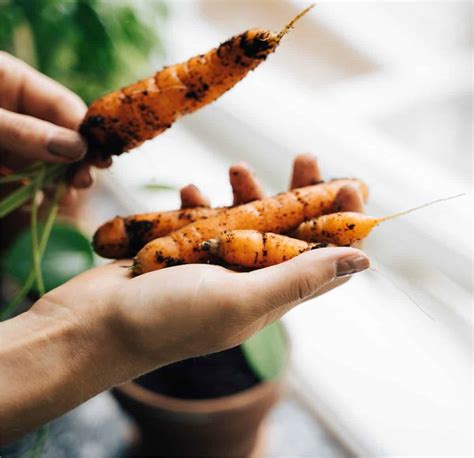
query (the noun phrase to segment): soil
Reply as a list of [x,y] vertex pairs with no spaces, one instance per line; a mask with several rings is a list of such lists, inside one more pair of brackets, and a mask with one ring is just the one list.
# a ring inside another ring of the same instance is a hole
[[240,346],[231,349],[201,357],[197,357],[171,364],[142,376],[136,380],[138,384],[152,391],[172,397],[184,399],[208,399],[231,395],[249,388],[261,382],[248,365]]

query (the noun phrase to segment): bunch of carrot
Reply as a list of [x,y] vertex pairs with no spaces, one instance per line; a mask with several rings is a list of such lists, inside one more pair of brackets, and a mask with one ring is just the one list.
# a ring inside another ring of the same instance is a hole
[[[315,157],[308,155],[300,155],[295,159],[291,190],[272,197],[264,198],[260,187],[248,168],[242,165],[231,167],[230,176],[236,205],[232,207],[212,208],[200,204],[199,199],[195,199],[198,206],[172,211],[142,214],[125,217],[116,217],[100,227],[94,236],[94,247],[97,253],[104,257],[117,258],[134,256],[133,273],[139,274],[181,264],[210,262],[220,263],[240,269],[255,269],[280,263],[308,250],[324,247],[329,244],[340,245],[350,245],[363,239],[381,219],[367,217],[359,212],[342,212],[337,210],[356,209],[361,212],[368,193],[366,185],[358,179],[343,179],[321,182]],[[201,196],[195,188],[194,193]],[[306,186],[293,188],[302,184]]]
[[[105,223],[95,234],[93,245],[99,255],[110,258],[135,257],[133,272],[137,274],[185,263],[220,262],[240,268],[258,268],[284,261],[304,251],[331,244],[348,245],[362,239],[379,220],[356,213],[337,213],[337,203],[347,191],[347,186],[352,186],[362,202],[367,196],[367,186],[358,179],[346,179],[321,182],[315,159],[302,156],[296,160],[290,191],[265,199],[257,181],[250,178],[248,169],[232,169],[231,178],[234,194],[234,207],[212,208],[200,198],[194,199],[200,193],[189,189],[182,194],[183,205],[180,210],[119,217]],[[281,39],[311,7],[298,14],[279,34],[262,29],[253,29],[232,38],[205,54],[191,58],[186,62],[165,68],[153,76],[96,100],[90,107],[80,129],[90,145],[89,160],[105,159],[112,154],[120,154],[161,133],[182,115],[192,112],[213,101],[243,78],[277,48]]]
[[[186,263],[218,263],[241,269],[255,269],[283,262],[306,251],[331,245],[346,246],[356,244],[365,238],[376,225],[401,214],[380,218],[363,215],[363,207],[368,193],[367,186],[358,179],[342,179],[322,182],[315,158],[307,155],[296,157],[290,191],[265,199],[261,187],[252,176],[249,169],[241,165],[231,168],[230,179],[234,194],[234,207],[212,208],[195,187],[184,188],[181,193],[182,206],[180,210],[142,214],[115,218],[107,222],[98,229],[93,240],[94,249],[101,256],[111,258],[134,257],[133,272],[138,274]],[[232,38],[205,54],[194,57],[185,62],[165,68],[151,77],[106,95],[92,103],[80,128],[81,133],[87,138],[89,146],[88,161],[106,160],[113,154],[121,154],[160,134],[181,116],[197,110],[221,96],[254,69],[272,53],[297,20],[309,11],[312,5],[300,13],[277,34],[264,29],[253,29]]]
[[[208,203],[193,186],[185,188],[181,192],[182,206],[181,210],[117,217],[107,222],[98,229],[93,240],[94,249],[99,255],[110,258],[134,257],[133,272],[137,274],[186,263],[216,262],[241,269],[255,269],[283,262],[305,251],[331,245],[346,246],[358,243],[379,223],[399,215],[383,218],[370,217],[363,214],[363,205],[367,197],[367,186],[358,179],[344,179],[322,182],[315,158],[303,155],[296,158],[290,191],[265,199],[261,187],[244,166],[232,167],[230,177],[234,195],[234,207],[210,208]],[[89,145],[88,160],[92,162],[108,160],[112,154],[119,155],[160,134],[181,116],[195,111],[218,98],[242,79],[276,49],[284,35],[291,29],[295,22],[310,10],[311,5],[295,17],[277,34],[264,29],[253,29],[232,38],[205,54],[193,57],[186,62],[167,67],[150,77],[100,98],[92,103],[80,128]]]

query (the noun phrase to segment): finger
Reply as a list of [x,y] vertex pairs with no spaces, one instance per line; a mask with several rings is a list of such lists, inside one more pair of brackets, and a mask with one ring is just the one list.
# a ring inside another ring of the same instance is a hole
[[76,132],[32,117],[11,112],[0,108],[0,148],[30,160],[40,160],[48,162],[60,162],[67,163],[79,160],[83,157],[86,151],[86,144],[80,135]]
[[87,108],[83,101],[75,94],[60,84],[37,71],[20,60],[0,50],[0,106],[9,110],[25,114],[42,119],[66,128],[76,130],[85,115]]
[[208,207],[210,207],[210,203],[209,199],[202,195],[199,189],[195,185],[191,184],[184,187],[180,190],[181,204],[181,208]]
[[70,180],[70,184],[75,188],[79,189],[83,189],[87,188],[91,186],[93,182],[93,177],[91,169],[88,164],[81,164],[76,170]]
[[308,252],[296,257],[289,261],[281,264],[253,272],[242,274],[241,281],[245,282],[245,293],[242,302],[247,311],[255,316],[264,315],[281,308],[286,310],[308,299],[316,296],[323,291],[325,287],[335,280],[342,278],[367,269],[370,263],[367,257],[363,252],[353,248],[327,248]]
[[244,163],[240,163],[230,167],[229,172],[229,178],[233,193],[233,206],[247,203],[255,200],[262,199],[264,195],[263,189],[260,183],[257,179],[248,165]]
[[364,202],[363,197],[358,187],[351,184],[349,184],[342,187],[338,192],[333,203],[332,212],[353,212],[364,213]]
[[92,160],[91,163],[92,165],[100,169],[104,169],[109,167],[111,166],[113,162],[112,157],[109,157],[105,159],[98,158],[94,158],[93,162]]
[[319,167],[315,155],[308,153],[296,155],[295,160],[294,158],[292,177],[290,187],[290,189],[294,189],[302,187],[309,186],[320,183],[322,181]]
[[63,207],[70,207],[76,204],[78,194],[76,190],[72,188],[68,188],[61,200],[60,202],[60,206]]

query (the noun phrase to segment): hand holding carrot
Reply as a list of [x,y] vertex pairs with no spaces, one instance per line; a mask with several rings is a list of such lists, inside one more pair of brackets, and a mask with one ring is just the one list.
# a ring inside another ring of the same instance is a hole
[[[58,83],[43,75],[18,59],[0,50],[0,131],[0,165],[14,171],[29,165],[36,160],[55,163],[71,163],[80,160],[86,153],[87,145],[77,130],[86,112],[86,106],[79,97]],[[74,187],[81,188],[88,187],[92,181],[87,164],[76,171],[71,183]]]
[[[8,393],[8,387],[19,387],[13,398],[0,399],[0,404],[7,407],[0,410],[0,442],[10,440],[63,413],[101,391],[171,362],[225,349],[239,344],[261,328],[279,318],[299,303],[324,293],[346,281],[348,276],[368,268],[369,262],[365,254],[353,248],[328,248],[304,253],[282,264],[246,273],[234,272],[219,266],[198,264],[179,266],[131,278],[126,267],[130,260],[118,261],[86,272],[45,295],[26,313],[0,324],[0,393]],[[237,168],[247,186],[234,185],[234,199],[243,203],[254,197],[264,198],[261,190],[256,194],[247,190],[262,189],[248,168],[241,165]],[[202,207],[209,204],[196,187],[188,186],[182,192],[183,207]],[[349,188],[344,193],[340,192],[334,201],[346,211],[357,210],[356,188]],[[297,158],[292,178],[302,186],[314,182],[315,176],[300,177]],[[28,328],[28,346],[15,344]],[[50,339],[45,352],[44,335]],[[53,366],[55,371],[44,371]]]

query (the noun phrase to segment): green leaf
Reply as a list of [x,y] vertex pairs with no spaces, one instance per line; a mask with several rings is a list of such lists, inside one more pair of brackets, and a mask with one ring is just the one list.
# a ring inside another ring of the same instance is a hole
[[140,1],[130,0],[113,1],[105,0],[0,0],[0,49],[5,49],[14,54],[24,54],[25,42],[16,43],[15,38],[20,27],[24,27],[32,38],[31,62],[42,72],[63,84],[81,96],[88,103],[100,96],[145,76],[150,72],[150,57],[164,54],[159,34],[160,25],[166,16],[166,9],[161,1],[155,0]]
[[0,49],[11,52],[13,44],[13,37],[16,29],[23,21],[21,12],[19,8],[9,0],[0,0]]
[[179,189],[175,186],[167,184],[150,182],[143,185],[142,184],[142,189],[149,191],[176,191]]
[[[46,292],[51,290],[94,265],[93,255],[88,238],[70,224],[54,224],[41,264]],[[31,251],[32,237],[31,231],[28,229],[21,234],[8,250],[4,258],[3,269],[21,284],[26,282],[32,268],[32,255]],[[37,292],[34,286],[33,291]]]
[[257,333],[241,345],[244,354],[249,365],[258,377],[262,380],[271,380],[280,376],[285,368],[288,356],[288,348],[287,341],[282,326],[280,322],[275,322]]

